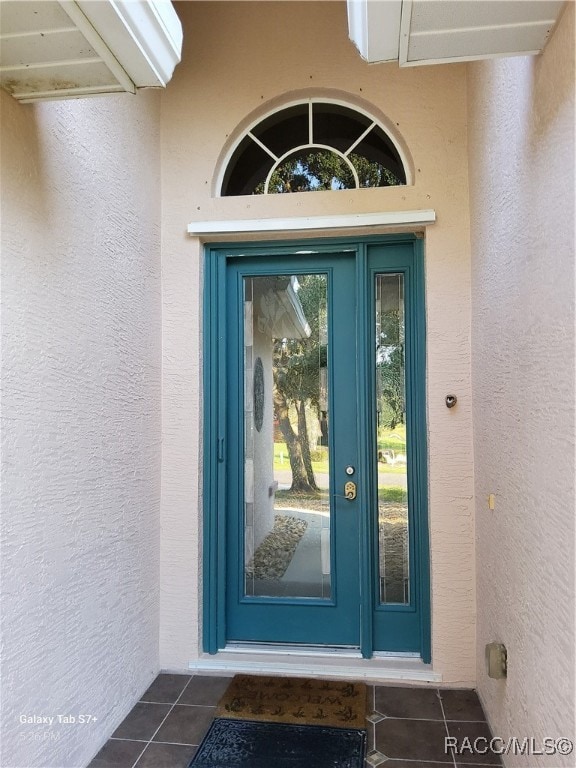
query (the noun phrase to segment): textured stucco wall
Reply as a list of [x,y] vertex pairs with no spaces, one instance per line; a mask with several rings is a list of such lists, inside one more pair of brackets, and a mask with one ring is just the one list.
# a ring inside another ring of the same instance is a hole
[[[346,5],[342,2],[235,2],[176,4],[185,28],[184,58],[162,97],[163,209],[163,457],[161,573],[161,663],[164,668],[185,669],[200,651],[201,527],[202,450],[201,441],[201,367],[202,245],[186,235],[186,225],[194,219],[227,219],[435,208],[439,221],[426,232],[426,260],[428,344],[427,369],[432,560],[433,664],[446,681],[473,682],[475,674],[475,600],[473,538],[473,482],[470,380],[470,278],[466,125],[466,68],[462,65],[400,70],[396,65],[365,65],[347,36]],[[415,185],[377,190],[307,193],[261,197],[215,198],[212,193],[219,158],[236,127],[257,111],[299,95],[332,96],[365,107],[388,125],[412,156]],[[458,408],[448,412],[443,399],[451,391],[459,396]]]
[[[478,611],[478,686],[494,732],[501,736],[574,737],[574,565],[574,120],[574,3],[570,3],[543,55],[475,64],[470,68],[469,91],[471,217],[473,256],[473,369]],[[499,682],[486,677],[483,655],[486,642],[503,641],[508,649],[508,680]],[[507,765],[575,766],[574,755],[507,759]],[[496,493],[496,510],[487,510],[487,494]]]
[[[9,768],[75,768],[86,764],[158,671],[161,327],[159,212],[159,95],[151,93],[20,106],[0,90],[2,125],[2,664],[2,766]],[[19,716],[80,715],[96,716],[92,724],[20,725]]]

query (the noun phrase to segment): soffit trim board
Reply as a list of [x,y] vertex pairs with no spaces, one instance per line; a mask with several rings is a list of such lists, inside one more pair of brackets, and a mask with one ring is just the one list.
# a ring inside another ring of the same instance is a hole
[[436,212],[432,209],[420,210],[340,215],[255,219],[200,221],[190,223],[187,228],[188,234],[194,236],[246,233],[277,232],[312,230],[320,230],[365,227],[416,225],[424,226],[432,224],[436,221]]
[[99,86],[87,87],[83,86],[78,88],[62,89],[58,91],[58,95],[56,97],[53,91],[39,91],[32,94],[27,92],[15,92],[10,94],[21,103],[32,103],[40,101],[47,101],[56,99],[60,100],[95,97],[116,93],[125,93],[126,91],[122,85],[118,84],[116,85]]
[[488,55],[484,54],[478,54],[463,56],[458,56],[443,58],[424,59],[402,62],[398,65],[403,69],[421,66],[426,66],[444,64],[452,64],[491,60],[539,55],[541,53],[541,49],[525,51],[498,53]]
[[[486,0],[390,0],[348,0],[348,16],[349,36],[365,60],[370,63],[396,60],[401,67],[471,61],[541,53],[553,31],[565,5],[564,0],[534,0],[524,3],[517,0],[505,0],[500,3],[491,3]],[[394,38],[396,38],[396,56],[394,56]]]
[[114,56],[101,36],[87,18],[77,3],[70,0],[59,0],[59,4],[71,20],[97,53],[101,61],[103,61],[125,91],[135,94],[135,85],[126,72]]
[[408,59],[408,50],[409,46],[412,12],[412,0],[403,0],[402,7],[399,34],[399,53],[398,62],[401,67],[405,65]]
[[181,57],[183,35],[181,23],[170,0],[44,0],[40,2],[4,3],[0,2],[1,33],[0,84],[17,99],[25,102],[65,98],[72,98],[123,91],[133,93],[140,87],[165,87]]
[[76,0],[76,4],[88,20],[95,28],[137,87],[165,87],[170,80],[176,64],[180,61],[183,38],[182,27],[171,5],[153,0],[121,2],[117,0]]

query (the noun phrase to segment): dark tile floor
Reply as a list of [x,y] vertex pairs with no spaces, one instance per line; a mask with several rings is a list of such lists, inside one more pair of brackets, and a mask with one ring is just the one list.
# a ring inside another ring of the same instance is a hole
[[[382,766],[386,768],[471,768],[482,765],[501,765],[499,757],[490,753],[476,755],[467,750],[455,756],[445,748],[445,737],[457,738],[459,744],[466,744],[480,737],[490,739],[490,732],[476,692],[470,690],[370,685],[368,689],[367,768]],[[160,674],[87,768],[186,768],[212,721],[216,706],[231,679],[221,677]]]

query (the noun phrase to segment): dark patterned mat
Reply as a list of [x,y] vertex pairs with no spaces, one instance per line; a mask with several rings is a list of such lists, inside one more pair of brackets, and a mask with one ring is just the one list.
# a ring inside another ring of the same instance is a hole
[[366,725],[366,684],[339,680],[326,680],[314,678],[277,677],[244,675],[236,675],[229,685],[217,708],[216,717],[292,724],[364,729]]
[[190,768],[363,768],[366,733],[356,729],[330,728],[325,727],[224,719],[215,719],[189,767]]

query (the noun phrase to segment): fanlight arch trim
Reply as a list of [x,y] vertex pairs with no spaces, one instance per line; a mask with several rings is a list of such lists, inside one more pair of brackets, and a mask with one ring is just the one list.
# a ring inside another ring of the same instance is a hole
[[[373,131],[381,131],[396,157],[395,162],[403,177],[398,183],[402,185],[414,185],[412,162],[408,152],[401,141],[384,121],[378,118],[366,108],[345,99],[320,96],[311,96],[291,99],[265,111],[260,110],[240,126],[238,132],[223,151],[221,155],[214,187],[215,195],[219,197],[247,194],[255,194],[242,191],[237,193],[227,191],[226,186],[233,168],[231,164],[238,161],[238,152],[243,142],[249,142],[248,146],[255,146],[269,157],[272,164],[262,176],[265,194],[269,193],[270,181],[275,170],[291,155],[307,150],[332,152],[340,157],[351,171],[357,189],[363,188],[357,170],[349,157]],[[364,127],[345,150],[340,149],[328,143],[314,141],[314,105],[340,107],[351,116],[357,115],[359,124],[363,121]],[[288,149],[280,153],[276,152],[256,135],[259,127],[277,115],[281,118],[283,112],[289,112],[292,108],[305,106],[308,111],[308,142],[297,142]]]

